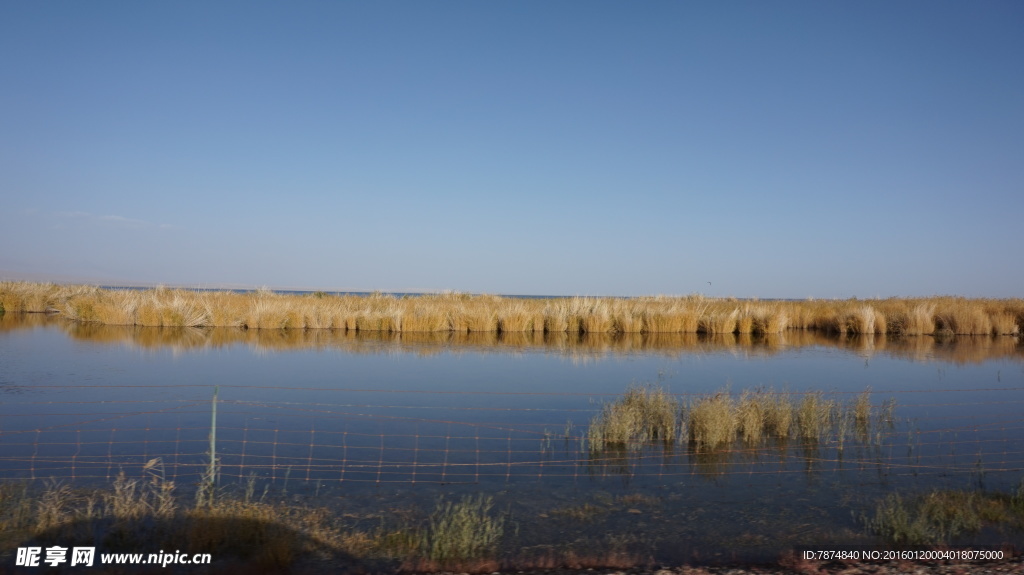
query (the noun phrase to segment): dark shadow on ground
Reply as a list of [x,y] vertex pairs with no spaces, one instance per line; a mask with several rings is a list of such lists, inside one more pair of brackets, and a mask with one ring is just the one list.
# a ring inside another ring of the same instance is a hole
[[[19,543],[19,548],[40,547],[38,567],[16,566],[18,548],[0,550],[0,574],[138,574],[270,574],[282,573],[300,575],[329,572],[361,574],[395,572],[397,565],[369,564],[339,549],[337,545],[279,523],[248,518],[180,516],[163,520],[150,517],[118,521],[108,518],[70,522],[40,533]],[[182,557],[191,562],[196,554],[210,554],[210,564],[188,564],[171,561],[166,567],[159,564],[113,564],[102,556],[110,554],[141,554],[142,563],[150,562],[150,554],[155,554],[153,561]],[[71,565],[73,547],[95,547],[93,566]],[[63,562],[54,567],[46,563],[47,549],[54,546],[68,549]]]

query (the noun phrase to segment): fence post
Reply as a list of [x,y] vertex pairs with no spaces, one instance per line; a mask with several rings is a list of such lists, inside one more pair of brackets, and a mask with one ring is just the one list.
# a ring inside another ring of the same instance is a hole
[[216,486],[217,470],[216,444],[217,414],[217,406],[219,386],[215,386],[212,401],[210,440],[210,459],[208,473],[208,480],[212,486]]

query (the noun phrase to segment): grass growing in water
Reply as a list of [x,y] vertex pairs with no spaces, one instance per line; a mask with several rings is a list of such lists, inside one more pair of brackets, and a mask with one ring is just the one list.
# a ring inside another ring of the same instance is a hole
[[738,417],[739,413],[730,395],[726,392],[720,392],[712,396],[700,399],[691,404],[687,410],[689,421],[688,429],[690,441],[697,445],[697,449],[713,449],[731,442],[735,439],[740,422]]
[[793,420],[793,409],[787,396],[769,390],[760,392],[763,407],[762,411],[764,430],[767,435],[779,439],[784,439],[788,436]]
[[877,419],[880,425],[891,423],[895,402],[888,400],[879,412],[870,403],[870,390],[866,390],[847,406],[829,398],[821,391],[806,392],[797,403],[791,395],[764,389],[743,390],[737,399],[726,390],[693,399],[684,407],[662,389],[653,387],[632,387],[619,400],[604,405],[601,412],[591,420],[587,435],[592,453],[624,448],[635,449],[656,441],[671,441],[675,436],[686,437],[697,451],[706,452],[727,447],[739,438],[748,444],[758,444],[770,439],[782,442],[794,436],[809,446],[834,439],[838,449],[842,449],[851,427],[857,428],[859,439],[866,442],[872,419]]
[[693,400],[687,411],[689,422],[690,441],[700,450],[713,449],[730,443],[739,436],[748,444],[757,444],[767,439],[786,440],[795,431],[803,437],[801,422],[815,421],[814,435],[807,437],[816,441],[824,438],[824,430],[831,420],[830,411],[834,406],[834,402],[824,400],[822,392],[812,392],[805,395],[798,407],[789,396],[769,389],[743,390],[737,402],[725,391]]
[[811,442],[816,442],[824,438],[828,432],[834,417],[834,413],[837,407],[834,401],[825,399],[823,392],[818,391],[805,394],[796,411],[797,434],[801,439]]
[[634,448],[657,440],[668,442],[674,440],[679,424],[678,418],[679,404],[675,399],[660,388],[635,386],[630,388],[622,398],[615,402],[604,405],[601,412],[591,420],[588,432],[588,439],[591,451],[601,451],[609,447],[627,447]]
[[1014,494],[982,491],[936,490],[910,498],[894,493],[879,501],[872,517],[863,516],[862,520],[869,532],[879,536],[894,545],[949,545],[961,536],[978,532],[985,525],[1008,527],[1019,530],[1024,529],[1024,482],[1023,480]]
[[739,434],[747,443],[756,444],[765,438],[784,439],[788,437],[793,418],[793,409],[786,396],[779,394],[772,390],[758,389],[756,390],[743,390],[736,408],[737,427]]
[[869,431],[872,407],[870,401],[870,389],[868,389],[857,396],[852,409],[854,424],[858,435],[866,436]]
[[481,494],[474,496],[465,496],[459,502],[443,501],[439,502],[423,534],[421,543],[422,557],[440,567],[460,564],[473,560],[494,559],[497,547],[504,533],[505,517],[492,515],[493,500],[489,497]]

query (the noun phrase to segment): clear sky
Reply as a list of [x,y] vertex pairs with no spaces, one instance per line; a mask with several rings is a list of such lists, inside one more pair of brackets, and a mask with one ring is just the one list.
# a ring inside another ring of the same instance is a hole
[[944,294],[992,297],[1024,297],[1024,2],[911,1],[825,2],[608,2],[590,1],[426,2],[2,2],[0,18],[0,278],[322,289],[445,290],[514,294],[619,295],[699,293],[743,297],[877,297]]

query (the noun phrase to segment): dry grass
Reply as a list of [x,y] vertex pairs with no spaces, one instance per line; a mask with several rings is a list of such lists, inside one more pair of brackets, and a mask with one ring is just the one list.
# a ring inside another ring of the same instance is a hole
[[1017,337],[972,336],[952,339],[936,337],[889,337],[884,335],[845,337],[820,331],[791,329],[781,334],[721,334],[713,335],[690,333],[596,333],[578,334],[538,332],[490,332],[414,331],[390,332],[337,329],[263,329],[188,327],[134,328],[90,322],[69,322],[54,314],[8,313],[0,317],[0,332],[39,327],[58,327],[75,340],[151,349],[170,348],[179,353],[236,345],[243,345],[266,351],[340,349],[357,354],[378,354],[399,351],[425,355],[452,353],[471,348],[476,352],[495,353],[519,353],[528,351],[558,354],[584,364],[606,355],[630,356],[639,352],[675,357],[688,351],[701,353],[715,349],[765,356],[788,350],[811,346],[843,350],[867,356],[879,354],[919,361],[941,360],[957,364],[977,364],[998,359],[1018,360],[1024,351]]
[[690,440],[700,450],[713,449],[729,443],[738,437],[748,444],[756,444],[768,439],[785,440],[790,436],[795,418],[796,408],[788,396],[769,389],[743,390],[737,402],[725,391],[694,400],[688,409]]
[[744,390],[736,407],[737,432],[747,443],[758,443],[762,438],[765,426],[765,411],[762,402],[758,400],[755,393]]
[[1024,319],[1024,299],[992,300],[945,297],[872,300],[820,300],[764,302],[706,298],[698,295],[679,297],[658,296],[627,299],[587,297],[528,299],[449,293],[399,298],[381,293],[363,296],[281,294],[265,290],[248,293],[198,291],[181,289],[126,290],[21,282],[0,282],[0,306],[8,312],[55,312],[75,321],[107,324],[175,327],[224,326],[258,329],[330,329],[369,332],[473,332],[601,334],[620,333],[780,334],[790,330],[818,330],[842,334],[876,334],[921,335],[946,333],[984,335],[1018,334]]
[[588,431],[588,439],[591,451],[602,451],[610,447],[624,447],[635,448],[656,441],[671,442],[677,436],[679,404],[676,400],[660,388],[634,386],[629,389],[625,395],[615,402],[604,405],[601,412],[591,420]]
[[682,410],[679,403],[659,388],[633,387],[620,399],[603,407],[601,413],[593,418],[587,431],[591,454],[638,449],[655,441],[670,441],[676,436],[687,438],[699,458],[731,446],[738,439],[751,446],[769,441],[784,441],[795,438],[808,447],[831,441],[841,451],[848,436],[856,429],[856,439],[866,443],[872,422],[887,426],[892,420],[895,404],[891,399],[877,410],[870,402],[870,390],[866,390],[847,404],[841,404],[819,391],[806,392],[795,401],[794,396],[769,389],[743,390],[737,399],[726,390],[692,399]]
[[917,335],[930,334],[935,332],[935,305],[930,303],[919,303],[906,312],[906,328],[902,331],[907,335]]
[[731,334],[737,330],[739,313],[738,309],[731,310],[722,310],[709,313],[702,317],[698,325],[698,331],[702,331],[710,334]]
[[862,434],[867,435],[871,420],[872,407],[870,401],[870,388],[858,395],[851,410],[853,414],[853,420],[858,434]]
[[746,443],[757,444],[765,437],[784,438],[788,436],[791,419],[792,409],[785,399],[772,391],[757,390],[743,392],[736,407],[737,431]]
[[441,500],[425,522],[408,524],[393,529],[343,530],[339,515],[322,508],[314,508],[292,502],[270,502],[255,498],[255,484],[251,481],[243,497],[221,494],[196,505],[181,504],[186,499],[177,495],[174,484],[164,479],[159,459],[146,464],[144,478],[129,478],[122,474],[106,489],[92,490],[75,489],[63,483],[49,482],[37,490],[24,483],[0,483],[0,542],[6,550],[22,545],[52,545],[97,544],[112,552],[137,552],[141,549],[188,549],[188,553],[210,553],[215,561],[228,561],[239,572],[282,572],[291,570],[297,562],[330,557],[333,565],[364,571],[381,562],[463,571],[492,572],[497,568],[497,548],[505,530],[506,514],[492,512],[493,502],[488,496],[464,497],[456,502]]
[[789,436],[793,420],[793,408],[787,396],[769,390],[761,392],[764,433],[770,437],[783,439]]
[[796,410],[796,415],[795,419],[798,437],[807,441],[817,442],[825,437],[829,430],[834,419],[836,405],[834,401],[825,399],[823,392],[811,392],[804,395]]
[[732,398],[727,392],[721,392],[712,396],[704,397],[693,402],[687,410],[689,422],[688,428],[690,441],[696,445],[698,449],[713,449],[732,442],[735,438],[740,424],[736,407]]

